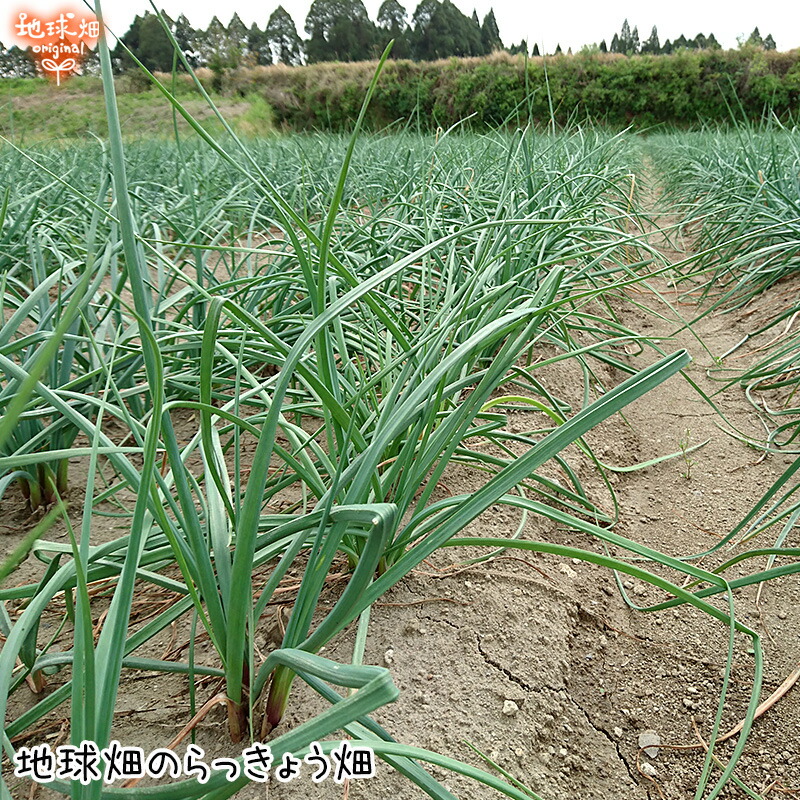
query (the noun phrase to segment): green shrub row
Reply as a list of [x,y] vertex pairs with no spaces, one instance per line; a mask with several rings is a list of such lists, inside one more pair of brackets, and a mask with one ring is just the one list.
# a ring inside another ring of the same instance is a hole
[[[469,124],[479,129],[523,122],[545,123],[553,116],[558,123],[589,117],[612,125],[644,127],[660,123],[684,126],[742,118],[759,119],[767,110],[789,119],[800,101],[800,51],[772,52],[746,47],[741,50],[684,51],[671,55],[629,57],[613,54],[582,54],[530,59],[501,53],[489,57],[426,62],[395,61],[387,64],[369,111],[368,124],[377,128],[396,121],[409,121],[429,130],[452,125],[469,117]],[[260,93],[272,106],[276,123],[295,130],[314,129],[345,130],[352,126],[375,66],[371,62],[324,64],[290,68],[279,66],[236,71],[227,75],[226,89],[239,94]]]

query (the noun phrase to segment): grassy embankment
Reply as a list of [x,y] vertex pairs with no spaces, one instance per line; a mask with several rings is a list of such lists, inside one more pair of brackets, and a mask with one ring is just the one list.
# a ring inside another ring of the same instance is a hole
[[[612,127],[689,126],[761,119],[767,109],[787,121],[800,101],[800,51],[768,52],[748,48],[728,51],[686,51],[668,56],[579,55],[529,59],[500,53],[490,57],[415,63],[407,61],[388,62],[364,122],[372,130],[396,123],[413,125],[429,131],[459,123],[481,130],[506,124],[547,123],[553,119],[560,124],[587,118],[604,122]],[[198,75],[238,134],[262,135],[273,130],[349,130],[357,117],[375,62],[319,64],[296,68],[280,66],[228,70],[218,82],[220,92],[212,92],[213,77],[210,70],[198,70]],[[0,133],[19,142],[58,137],[77,137],[105,130],[100,78],[81,77],[59,88],[40,79],[0,80]],[[130,138],[172,136],[173,123],[171,107],[139,76],[116,79],[123,129]],[[177,96],[201,124],[212,129],[217,123],[187,75],[177,81]]]

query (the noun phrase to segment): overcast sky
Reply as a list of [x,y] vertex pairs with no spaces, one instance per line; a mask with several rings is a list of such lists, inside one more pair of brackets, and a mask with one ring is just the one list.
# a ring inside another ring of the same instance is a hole
[[[723,47],[736,47],[737,36],[748,35],[757,25],[763,37],[771,32],[780,50],[788,50],[800,46],[800,13],[796,0],[784,0],[763,4],[740,0],[671,0],[650,4],[605,0],[601,2],[547,2],[543,0],[452,0],[464,13],[470,14],[475,7],[480,18],[493,6],[503,41],[507,45],[526,37],[531,46],[536,41],[545,52],[552,52],[559,43],[564,51],[605,39],[609,42],[627,16],[632,27],[637,25],[641,40],[648,36],[653,25],[657,26],[661,41],[684,34],[688,37],[713,32]],[[158,5],[174,17],[184,12],[195,27],[206,27],[215,14],[226,24],[235,10],[247,25],[256,22],[263,27],[275,6],[282,4],[293,17],[301,36],[311,0],[159,0]],[[104,15],[109,28],[119,35],[125,32],[136,13],[150,7],[147,0],[103,0]],[[65,4],[56,0],[33,0],[19,4],[31,12],[62,8]],[[370,17],[374,20],[382,0],[364,0]],[[411,16],[418,0],[400,0]],[[9,42],[8,30],[2,40]],[[6,25],[13,22],[8,15]]]

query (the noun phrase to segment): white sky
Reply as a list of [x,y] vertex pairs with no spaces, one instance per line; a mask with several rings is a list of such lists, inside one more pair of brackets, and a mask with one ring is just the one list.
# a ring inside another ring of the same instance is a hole
[[[657,25],[661,41],[675,38],[682,33],[688,37],[713,32],[723,47],[737,47],[737,36],[748,35],[756,25],[764,37],[771,32],[780,50],[787,50],[800,46],[800,10],[794,0],[760,4],[742,0],[671,0],[650,4],[606,0],[602,2],[551,2],[537,0],[452,0],[465,13],[470,15],[474,6],[482,20],[485,13],[493,6],[503,40],[506,45],[527,37],[530,46],[536,41],[547,52],[552,52],[558,42],[564,51],[604,39],[609,43],[627,16],[632,27],[638,26],[641,40],[648,36],[653,25]],[[202,0],[159,0],[158,5],[174,17],[184,12],[194,27],[205,27],[215,13],[226,25],[235,10],[248,26],[254,21],[263,27],[275,6],[282,4],[293,17],[301,36],[305,36],[303,27],[311,0]],[[107,25],[117,35],[124,33],[135,15],[150,7],[147,0],[104,0],[103,7]],[[29,12],[39,11],[43,17],[48,10],[61,8],[65,4],[56,0],[16,0]],[[16,17],[16,9],[3,1],[5,30],[0,36],[5,43],[10,43],[9,29]],[[364,0],[371,19],[375,19],[381,0]],[[418,0],[400,0],[411,16]]]

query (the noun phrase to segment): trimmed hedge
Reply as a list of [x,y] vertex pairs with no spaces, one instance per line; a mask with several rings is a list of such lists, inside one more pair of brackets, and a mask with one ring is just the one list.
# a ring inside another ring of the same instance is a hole
[[[522,57],[499,53],[486,58],[455,59],[435,62],[388,61],[369,111],[368,124],[375,129],[396,121],[416,123],[425,129],[446,128],[470,117],[469,125],[479,129],[509,124],[550,122],[551,102],[556,122],[563,124],[576,117],[593,119],[617,126],[645,127],[660,123],[683,126],[745,118],[758,119],[768,110],[785,119],[793,117],[800,102],[800,49],[784,53],[747,48],[739,50],[682,51],[671,55],[625,57],[617,54],[565,55],[527,60]],[[276,124],[295,130],[315,129],[344,130],[353,124],[375,66],[373,62],[321,64],[299,67],[274,66],[239,70],[226,75],[225,88],[236,93],[260,92],[272,106]]]

